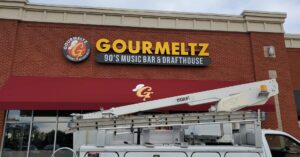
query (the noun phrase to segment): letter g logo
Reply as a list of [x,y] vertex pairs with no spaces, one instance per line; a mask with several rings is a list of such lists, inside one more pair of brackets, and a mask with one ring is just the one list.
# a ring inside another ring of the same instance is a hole
[[153,92],[152,91],[152,87],[148,86],[146,86],[143,84],[138,84],[135,89],[131,90],[136,93],[137,96],[143,98],[143,101],[147,101],[145,100],[151,98],[151,95],[155,93]]

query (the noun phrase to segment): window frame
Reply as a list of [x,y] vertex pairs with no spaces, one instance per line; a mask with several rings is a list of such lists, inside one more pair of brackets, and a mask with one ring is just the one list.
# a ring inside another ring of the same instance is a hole
[[272,133],[266,133],[265,132],[264,137],[266,141],[267,146],[268,144],[268,148],[271,154],[271,151],[272,153],[270,146],[269,141],[268,143],[267,137],[268,135],[275,136],[279,136],[284,137],[292,141],[300,146],[300,141],[299,141],[296,139],[288,135],[275,133],[274,134]]

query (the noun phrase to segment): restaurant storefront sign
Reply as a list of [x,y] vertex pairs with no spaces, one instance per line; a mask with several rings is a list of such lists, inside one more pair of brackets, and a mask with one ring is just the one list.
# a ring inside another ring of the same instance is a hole
[[99,63],[122,64],[132,64],[155,65],[170,65],[193,66],[208,66],[211,62],[209,56],[209,52],[207,52],[209,44],[207,43],[195,43],[173,42],[157,42],[153,43],[149,41],[134,41],[130,40],[126,41],[121,39],[111,41],[105,38],[100,38],[96,43],[97,54],[96,55],[96,61]]

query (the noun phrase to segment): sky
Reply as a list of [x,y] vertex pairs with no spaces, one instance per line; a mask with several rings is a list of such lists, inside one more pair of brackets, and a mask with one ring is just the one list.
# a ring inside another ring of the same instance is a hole
[[86,6],[90,7],[109,8],[124,8],[133,9],[150,10],[173,11],[185,12],[200,13],[212,13],[234,15],[239,15],[245,10],[269,11],[274,12],[282,12],[287,13],[287,18],[284,27],[286,33],[300,34],[300,0],[29,0],[30,3],[39,3],[65,5],[73,5],[82,7]]

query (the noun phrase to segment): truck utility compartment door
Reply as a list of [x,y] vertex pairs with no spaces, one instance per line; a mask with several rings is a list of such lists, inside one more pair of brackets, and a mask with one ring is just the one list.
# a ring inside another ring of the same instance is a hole
[[125,157],[188,157],[186,153],[182,152],[127,152],[125,155]]
[[119,155],[115,152],[90,152],[86,153],[84,157],[119,157]]
[[225,157],[260,157],[260,154],[258,153],[245,153],[247,152],[243,153],[237,153],[231,152],[233,153],[226,153]]
[[220,154],[218,153],[210,153],[200,152],[196,152],[192,154],[192,157],[220,157]]

